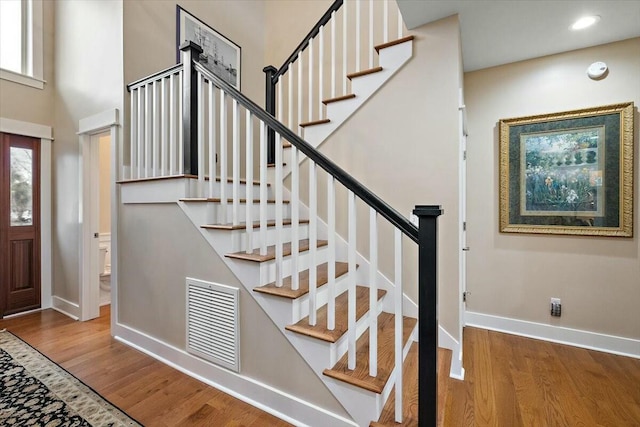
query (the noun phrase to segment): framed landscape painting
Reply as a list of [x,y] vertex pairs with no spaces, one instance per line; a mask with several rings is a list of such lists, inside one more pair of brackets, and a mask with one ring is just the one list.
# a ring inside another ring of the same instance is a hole
[[634,105],[630,102],[619,104],[566,112],[500,120],[500,231],[507,233],[535,233],[633,237],[633,145]]
[[178,5],[176,7],[176,17],[177,21],[176,28],[176,54],[177,62],[180,62],[180,45],[186,41],[192,41],[200,46],[203,51],[199,59],[200,63],[214,74],[218,76],[240,91],[241,87],[241,48],[229,39],[217,32],[212,28]]

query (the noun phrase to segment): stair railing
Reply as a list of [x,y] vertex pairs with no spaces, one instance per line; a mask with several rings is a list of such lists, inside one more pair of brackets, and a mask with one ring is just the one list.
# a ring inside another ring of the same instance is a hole
[[[337,165],[244,95],[198,62],[202,49],[191,41],[182,45],[183,63],[131,84],[131,121],[130,162],[129,179],[147,178],[181,174],[197,176],[196,197],[220,199],[221,209],[210,215],[212,223],[229,223],[246,231],[235,249],[266,254],[268,237],[268,203],[273,203],[275,211],[275,271],[268,271],[260,285],[275,281],[276,286],[284,286],[285,270],[283,234],[285,225],[291,229],[291,289],[300,287],[298,272],[302,262],[298,242],[306,233],[309,243],[309,324],[316,324],[318,310],[316,265],[320,262],[318,251],[319,226],[318,193],[326,193],[326,225],[328,276],[327,328],[335,329],[335,299],[338,295],[335,275],[337,218],[343,218],[339,214],[338,193],[346,193],[347,204],[348,318],[348,369],[356,369],[356,333],[357,203],[368,205],[370,250],[369,347],[369,375],[377,376],[377,315],[381,309],[378,299],[378,248],[382,247],[379,222],[383,219],[393,226],[394,263],[395,367],[392,375],[395,380],[396,421],[403,421],[403,318],[402,245],[405,237],[419,244],[419,331],[420,351],[419,376],[419,426],[435,426],[437,418],[437,217],[443,213],[439,206],[417,206],[414,212],[419,218],[419,229]],[[291,219],[289,226],[284,222],[283,139],[291,142],[292,176],[290,194]],[[273,132],[275,140],[275,179],[271,188],[267,182],[268,132]],[[301,191],[300,155],[306,157],[308,168],[308,187]],[[309,224],[306,230],[302,227],[300,199],[304,196],[308,198]],[[257,171],[258,191],[252,185]],[[268,201],[269,191],[276,196],[274,201]],[[317,178],[324,173],[324,180]]]
[[[404,30],[402,17],[396,4],[387,0],[336,0],[325,13],[282,65],[278,68],[271,65],[264,68],[266,76],[266,110],[291,129],[299,136],[304,137],[303,128],[308,124],[323,118],[325,105],[335,99],[349,94],[350,74],[373,68],[377,65],[376,45],[389,42],[392,33],[397,33],[397,39],[402,38]],[[275,160],[274,134],[269,133],[269,143],[268,162],[272,164]],[[362,19],[366,19],[367,30],[362,28]]]

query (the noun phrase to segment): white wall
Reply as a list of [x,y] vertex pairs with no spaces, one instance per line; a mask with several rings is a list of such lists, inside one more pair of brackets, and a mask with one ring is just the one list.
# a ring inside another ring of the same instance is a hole
[[[624,41],[482,70],[465,74],[465,94],[468,111],[468,243],[471,248],[468,259],[468,289],[471,293],[466,308],[474,312],[637,339],[640,335],[640,242],[638,236],[638,127],[637,106],[640,102],[640,38]],[[629,101],[636,103],[635,158],[635,238],[622,238],[505,234],[498,233],[498,123],[500,119],[586,108]],[[610,66],[610,73],[604,80],[592,81],[585,75],[588,65],[596,61],[604,61]],[[562,298],[562,318],[551,318],[549,307],[551,297]]]
[[61,0],[55,2],[56,29],[55,34],[55,100],[54,104],[55,142],[53,146],[53,294],[73,303],[78,303],[80,286],[79,279],[79,194],[80,162],[79,139],[77,135],[79,120],[110,109],[123,107],[122,18],[122,0],[84,1]]

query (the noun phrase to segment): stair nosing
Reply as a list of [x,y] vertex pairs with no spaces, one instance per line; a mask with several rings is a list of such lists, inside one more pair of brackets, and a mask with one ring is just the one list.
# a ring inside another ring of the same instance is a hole
[[363,70],[356,72],[348,74],[347,77],[350,80],[367,75],[372,74],[383,71],[383,68],[380,66],[376,67],[374,67],[369,69]]
[[[308,294],[309,290],[308,283],[306,288],[300,284],[300,288],[295,291],[291,290],[290,286],[283,285],[281,288],[275,287],[275,282],[270,282],[268,284],[254,288],[253,291],[287,299],[296,299]],[[336,280],[348,273],[348,263],[342,262],[335,262],[336,266]],[[327,284],[328,281],[317,283],[317,289]],[[291,276],[287,276],[282,282],[290,281]],[[317,268],[329,264],[325,262],[315,267]],[[299,272],[299,275],[309,271],[309,269]],[[286,293],[281,291],[289,291]]]
[[303,128],[312,126],[325,124],[330,123],[330,119],[320,119],[318,120],[301,123],[298,125]]
[[[246,229],[246,223],[243,222],[236,225],[230,224],[206,224],[199,227],[207,229],[230,230],[239,230]],[[275,221],[267,221],[267,227],[275,227]],[[253,228],[260,228],[260,221],[255,222],[254,220],[253,224]],[[306,224],[310,221],[306,219],[300,219],[298,224]],[[291,225],[291,219],[283,220],[283,225]]]
[[349,94],[340,96],[323,100],[322,102],[324,105],[328,105],[328,104],[342,101],[356,98],[356,95],[352,93]]
[[374,48],[379,54],[379,51],[390,47],[404,43],[410,41],[412,41],[416,38],[412,35],[410,35],[391,41],[374,46]]
[[[314,331],[307,328],[314,328],[304,324],[305,320],[308,324],[309,315],[294,324],[285,326],[285,329],[296,333],[330,343],[335,343],[348,332],[348,328],[340,332],[337,328],[330,332],[326,327],[324,331]],[[370,312],[369,307],[369,287],[357,285],[356,289],[362,291],[363,289],[367,290],[366,295],[366,301],[361,302],[366,304],[367,309],[363,310],[358,314],[358,303],[356,303],[356,322],[365,317]],[[322,322],[323,315],[326,323],[326,312],[327,304],[322,305],[324,306],[319,307],[317,315],[318,315],[317,324],[316,326]],[[378,302],[386,295],[386,290],[378,289]],[[336,301],[340,298],[348,295],[348,289],[336,297]]]
[[[348,356],[348,352],[335,363],[334,367],[325,369],[322,374],[329,377],[355,386],[378,394],[381,394],[391,377],[393,370],[393,366],[388,369],[384,369],[380,364],[378,360],[378,374],[375,378],[367,376],[366,379],[357,378],[346,374],[340,370],[334,369],[341,364],[345,366]],[[417,319],[412,318],[407,316],[403,316],[403,334],[406,334],[406,340],[403,336],[403,349],[411,340],[411,336],[417,325]],[[365,332],[357,341],[356,348],[356,354],[359,350],[364,353],[365,342],[368,355],[368,350],[369,341],[368,333]],[[379,317],[387,316],[384,322],[378,321],[378,326],[391,322],[395,323],[394,314],[382,312]],[[414,324],[408,331],[404,324],[409,321]],[[368,359],[365,359],[364,365],[368,367]],[[378,346],[381,342],[380,337],[378,337]]]
[[[219,198],[182,198],[178,201],[189,203],[203,203],[207,202],[214,203],[221,203],[223,199]],[[252,199],[252,203],[255,205],[260,205],[260,199]],[[276,200],[272,199],[268,199],[266,204],[275,204]],[[238,200],[242,204],[246,204],[247,200],[246,198],[242,198]],[[227,204],[233,204],[233,198],[227,198]],[[282,203],[285,204],[290,204],[290,200],[283,200]]]

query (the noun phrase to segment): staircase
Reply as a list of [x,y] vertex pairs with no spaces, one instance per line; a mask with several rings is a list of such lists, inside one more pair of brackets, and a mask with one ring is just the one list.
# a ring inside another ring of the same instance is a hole
[[[268,93],[277,94],[281,105],[288,99],[287,113],[281,106],[277,115],[290,126],[286,126],[197,62],[201,49],[191,42],[183,46],[183,63],[131,84],[131,139],[128,170],[122,161],[122,175],[128,178],[121,202],[159,201],[176,202],[259,304],[359,426],[417,425],[418,416],[432,420],[422,425],[434,425],[438,416],[441,420],[444,401],[440,395],[440,416],[436,412],[436,362],[448,373],[451,353],[443,350],[436,356],[438,326],[435,317],[436,288],[435,258],[437,206],[417,207],[415,213],[420,217],[420,230],[315,149],[411,57],[412,36],[377,45],[380,64],[348,74],[352,91],[336,96],[332,81],[332,98],[323,98],[322,82],[318,96],[326,110],[319,108],[314,116],[314,84],[310,76],[306,97],[299,89],[294,100],[292,69],[297,68],[300,83],[303,49],[313,50],[314,31],[321,32],[328,21],[314,29],[281,70],[268,70]],[[403,237],[420,244],[420,308],[403,293]],[[381,272],[378,262],[380,248],[392,248],[394,271],[392,279]],[[422,342],[421,362],[431,373],[420,380],[420,407],[418,388],[418,341]],[[368,210],[368,227],[356,221],[357,208]],[[362,255],[358,238],[364,229],[368,244],[368,256]],[[336,2],[326,15],[334,19],[342,0]],[[308,173],[308,186],[301,190],[301,171]],[[298,113],[294,121],[292,105],[296,104]],[[291,185],[285,187],[285,178],[291,175]],[[337,230],[347,230],[344,237]]]

